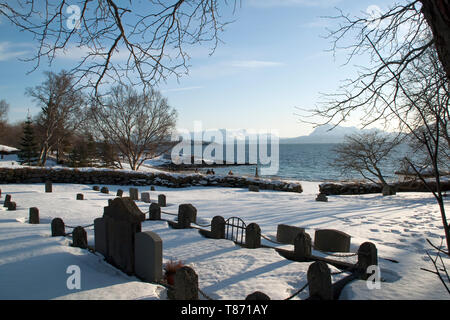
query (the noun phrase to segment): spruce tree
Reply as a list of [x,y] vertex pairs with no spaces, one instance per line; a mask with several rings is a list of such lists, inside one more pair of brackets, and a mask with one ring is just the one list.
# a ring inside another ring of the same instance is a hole
[[35,137],[33,129],[31,117],[28,116],[23,128],[23,134],[20,145],[20,150],[18,154],[19,162],[22,164],[35,165],[39,158],[39,153],[38,146],[35,140]]

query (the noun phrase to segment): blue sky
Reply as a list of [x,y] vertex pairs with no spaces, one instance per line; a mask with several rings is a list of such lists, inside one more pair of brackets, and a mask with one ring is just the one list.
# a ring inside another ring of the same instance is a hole
[[[201,121],[204,129],[236,129],[277,130],[281,137],[293,137],[308,134],[313,130],[312,126],[300,122],[296,107],[311,108],[320,101],[320,92],[329,93],[334,92],[343,80],[354,75],[357,69],[352,65],[342,66],[346,56],[338,55],[335,60],[330,53],[325,52],[332,44],[322,37],[326,34],[326,27],[333,28],[334,21],[320,17],[337,15],[336,7],[354,15],[364,12],[373,3],[385,9],[393,1],[317,0],[242,0],[242,5],[232,17],[235,22],[227,26],[224,33],[220,36],[223,41],[213,55],[209,56],[210,43],[192,49],[189,75],[183,76],[178,83],[174,77],[159,85],[159,89],[179,113],[178,128],[193,130],[194,121]],[[31,74],[26,74],[34,65],[18,60],[32,55],[36,45],[28,34],[19,32],[0,17],[0,99],[5,99],[11,106],[9,122],[25,120],[28,108],[33,116],[40,110],[24,93],[27,87],[33,87],[43,81],[43,71],[59,72],[62,68],[69,69],[76,61],[68,57],[57,61],[53,66],[43,65]],[[358,125],[357,118],[346,125]]]

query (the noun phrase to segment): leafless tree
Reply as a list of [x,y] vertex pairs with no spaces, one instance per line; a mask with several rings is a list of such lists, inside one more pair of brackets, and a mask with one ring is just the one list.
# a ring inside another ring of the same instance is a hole
[[150,88],[142,93],[138,93],[129,86],[115,86],[107,96],[102,103],[94,103],[92,110],[98,130],[102,135],[104,140],[117,147],[120,152],[127,160],[132,170],[138,170],[144,161],[152,158],[161,154],[167,150],[162,146],[170,147],[169,141],[173,130],[175,129],[177,114],[175,110],[169,106],[167,100],[157,91]]
[[337,156],[333,162],[336,167],[340,169],[343,174],[356,172],[366,179],[380,185],[382,187],[389,186],[382,171],[383,164],[390,160],[389,157],[396,146],[398,146],[400,140],[383,133],[376,131],[351,135],[345,137],[345,141],[334,148]]
[[[188,71],[188,48],[197,43],[212,42],[211,54],[220,42],[219,35],[227,23],[223,21],[219,8],[229,6],[228,1],[210,0],[150,0],[142,1],[132,0],[124,1],[110,0],[77,0],[71,1],[61,0],[22,0],[10,1],[0,0],[0,14],[21,30],[32,34],[36,39],[38,46],[35,56],[28,60],[34,60],[36,69],[46,57],[51,63],[57,56],[66,53],[79,52],[79,61],[71,71],[80,83],[93,88],[96,94],[100,85],[110,81],[127,81],[134,84],[138,82],[146,86],[165,78],[170,75],[180,76]],[[237,4],[234,0],[233,11]]]
[[9,110],[9,105],[4,99],[0,100],[0,135],[3,135],[4,132],[7,119],[7,117]]
[[82,111],[85,99],[80,90],[74,87],[74,78],[68,73],[62,70],[58,75],[51,72],[45,73],[47,79],[40,85],[27,89],[26,93],[34,99],[37,104],[41,107],[41,112],[37,115],[36,124],[37,133],[40,139],[41,147],[39,165],[45,165],[49,152],[61,145],[62,141],[74,132],[83,121],[83,113]]

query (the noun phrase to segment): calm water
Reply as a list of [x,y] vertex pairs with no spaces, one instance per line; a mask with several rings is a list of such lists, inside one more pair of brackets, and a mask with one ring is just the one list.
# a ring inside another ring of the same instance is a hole
[[[348,175],[344,176],[333,166],[332,162],[336,158],[336,154],[333,150],[337,144],[281,144],[279,151],[280,164],[278,173],[274,177],[286,179],[310,181],[336,181],[350,179],[361,179],[362,177],[357,174]],[[254,175],[256,167],[254,164],[249,166],[236,166],[220,168],[214,168],[215,174],[227,174],[231,169],[234,174],[241,175]],[[385,165],[382,167],[382,171],[389,180],[396,179],[394,172],[398,170],[399,160],[402,156],[401,151],[393,154],[391,161],[386,161]],[[200,171],[206,171],[205,168]]]

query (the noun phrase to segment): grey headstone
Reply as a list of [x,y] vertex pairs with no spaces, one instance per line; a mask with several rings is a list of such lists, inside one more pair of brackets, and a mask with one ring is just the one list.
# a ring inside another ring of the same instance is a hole
[[318,250],[329,252],[349,252],[350,248],[351,236],[343,232],[337,230],[329,229],[324,229],[322,230],[316,230],[315,234],[314,243],[314,248]]
[[121,270],[128,274],[134,274],[134,253],[135,249],[134,245],[135,233],[141,232],[141,222],[145,220],[145,216],[139,209],[131,198],[125,197],[118,197],[113,200],[110,206],[104,208],[104,216],[106,227],[107,247],[106,260]]
[[159,196],[158,194],[158,203],[160,207],[166,207],[167,203],[166,205],[166,196],[164,194],[160,194]]
[[305,229],[303,228],[281,224],[279,224],[277,228],[277,233],[276,238],[277,242],[279,242],[285,244],[294,244],[295,239],[299,233],[304,232],[305,232]]
[[122,197],[123,195],[123,190],[119,189],[118,188],[116,195],[118,197]]
[[7,194],[5,197],[4,203],[3,207],[8,207],[8,205],[11,201],[11,195]]
[[190,226],[192,218],[190,212],[186,210],[179,210],[178,215],[177,224],[174,226],[178,229],[185,229],[190,228]]
[[148,192],[144,192],[142,193],[141,194],[141,200],[146,203],[150,203],[150,194]]
[[159,205],[155,203],[151,203],[149,209],[149,220],[161,220],[161,209]]
[[29,207],[29,224],[38,224],[40,223],[39,214],[39,209],[35,207],[31,207],[30,209]]
[[155,187],[153,186],[151,186],[150,189],[151,191],[155,191]]
[[88,247],[87,234],[84,228],[80,226],[78,226],[73,230],[72,235],[73,241],[72,246],[80,248],[85,249]]
[[100,187],[98,186],[93,186],[93,190],[96,191],[100,191]]
[[270,297],[262,292],[258,291],[255,292],[247,296],[245,300],[254,301],[262,301],[271,300]]
[[259,190],[259,186],[253,185],[249,185],[248,190],[251,192],[259,192],[260,188]]
[[224,218],[221,216],[216,216],[212,219],[211,224],[211,232],[210,234],[212,238],[217,239],[224,239],[225,237],[225,226],[226,222]]
[[376,245],[370,242],[366,242],[362,244],[361,244],[358,250],[358,261],[357,263],[358,269],[361,274],[361,278],[366,281],[369,276],[371,275],[367,273],[367,268],[370,266],[374,265],[378,265],[378,261],[377,250]]
[[47,181],[46,183],[45,181],[45,192],[47,193],[51,193],[52,191],[52,183],[51,181]]
[[8,205],[7,209],[9,210],[7,211],[15,211],[17,206],[16,207],[16,203],[14,202],[9,202]]
[[76,195],[76,200],[84,200],[84,195],[80,193]]
[[60,218],[54,218],[51,223],[51,229],[52,237],[61,236],[65,236],[65,225],[62,219]]
[[192,268],[184,266],[176,271],[175,275],[174,296],[175,300],[198,300],[198,276]]
[[109,190],[108,187],[102,187],[100,191],[100,192],[105,194],[109,194]]
[[95,251],[100,253],[104,256],[106,257],[107,253],[107,247],[106,228],[105,219],[103,218],[98,218],[94,220],[94,231]]
[[261,246],[261,230],[258,224],[254,223],[250,223],[246,228],[245,237],[245,247],[248,248],[254,249],[255,248],[260,248]]
[[311,249],[312,243],[311,238],[309,234],[305,232],[300,232],[297,236],[294,241],[294,253],[296,260],[301,261],[308,261],[311,256]]
[[319,193],[315,200],[319,202],[328,202],[328,197],[323,193]]
[[145,281],[152,282],[157,282],[163,278],[162,256],[163,244],[161,238],[155,233],[150,231],[137,233],[135,235],[135,271],[136,275]]
[[307,273],[307,278],[309,290],[310,297],[313,299],[324,300],[333,300],[333,290],[332,285],[331,274],[330,270],[328,266],[325,262],[321,261],[316,261],[309,266]]
[[190,222],[195,223],[196,223],[197,211],[197,209],[191,204],[183,204],[179,205],[178,213],[179,217],[181,213],[189,217]]
[[129,188],[129,194],[131,199],[135,201],[139,200],[139,190],[136,188]]

